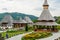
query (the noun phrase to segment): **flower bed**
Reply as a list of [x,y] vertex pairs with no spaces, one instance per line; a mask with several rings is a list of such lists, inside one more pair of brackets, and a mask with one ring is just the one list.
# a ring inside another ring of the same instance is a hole
[[36,40],[37,39],[44,38],[48,37],[52,35],[50,32],[33,32],[29,34],[27,34],[21,38],[23,39],[21,40]]

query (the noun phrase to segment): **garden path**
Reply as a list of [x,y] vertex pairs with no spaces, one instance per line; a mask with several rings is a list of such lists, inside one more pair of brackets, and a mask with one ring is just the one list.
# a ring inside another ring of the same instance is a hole
[[28,34],[32,32],[27,32],[29,33],[22,34],[12,37],[8,39],[5,40],[21,40],[22,37],[26,34]]
[[[53,33],[53,36],[47,38],[39,39],[40,40],[53,40],[59,37],[60,37],[60,31],[56,33]],[[26,34],[21,34],[16,36],[15,36],[8,39],[5,40],[21,40],[22,36]],[[30,31],[29,33],[31,33]],[[28,33],[27,32],[27,34],[28,34]]]

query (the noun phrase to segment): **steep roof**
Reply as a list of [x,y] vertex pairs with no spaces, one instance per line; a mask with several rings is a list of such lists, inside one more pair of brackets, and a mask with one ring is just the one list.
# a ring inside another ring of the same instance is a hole
[[[44,26],[42,25],[49,26],[53,26],[58,25],[55,21],[55,20],[50,13],[48,9],[49,5],[48,6],[47,0],[45,0],[45,3],[44,1],[43,7],[44,7],[42,12],[39,18],[38,19],[39,22],[34,23],[33,25],[41,25]],[[43,20],[44,20],[44,21],[43,22]]]
[[1,23],[5,22],[3,23],[9,23],[6,25],[11,26],[13,25],[13,18],[9,15],[5,15],[1,22]]
[[39,18],[37,19],[40,20],[51,20],[55,21],[55,20],[50,13],[48,9],[44,9]]
[[13,22],[13,18],[9,15],[5,15],[1,22],[9,22],[7,23],[12,22]]
[[25,16],[24,20],[28,23],[33,23],[31,19],[27,16]]
[[44,9],[43,10],[39,18],[37,19],[40,20],[46,20],[46,21],[50,20],[55,21],[55,20],[50,13],[47,5],[48,5],[47,0],[45,0],[43,6]]
[[55,22],[38,22],[32,25],[37,25],[48,26],[54,26],[59,25]]

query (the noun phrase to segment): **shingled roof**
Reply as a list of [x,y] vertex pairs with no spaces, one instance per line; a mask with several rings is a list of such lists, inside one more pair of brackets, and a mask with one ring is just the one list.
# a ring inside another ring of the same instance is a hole
[[39,20],[51,20],[55,21],[55,20],[50,13],[48,9],[46,10],[45,8],[38,19]]
[[12,26],[13,24],[13,18],[9,15],[5,15],[1,22],[2,23],[8,23],[7,26]]
[[33,25],[37,25],[48,26],[54,26],[59,25],[55,22],[38,22]]
[[1,22],[9,22],[7,23],[12,22],[13,22],[13,18],[9,15],[5,15]]
[[49,6],[47,2],[47,0],[45,0],[43,6],[43,10],[39,18],[38,17],[38,22],[34,23],[34,25],[40,25],[51,26],[58,25],[55,21],[55,20],[50,13],[48,8]]
[[31,19],[27,16],[25,16],[24,20],[28,23],[33,23]]
[[13,23],[28,23],[20,17],[20,20],[14,20]]

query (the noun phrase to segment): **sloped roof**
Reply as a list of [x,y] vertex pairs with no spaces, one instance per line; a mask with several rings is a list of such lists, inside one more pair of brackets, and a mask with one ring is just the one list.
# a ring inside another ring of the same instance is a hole
[[34,25],[39,25],[50,26],[59,25],[55,22],[38,22],[33,24]]
[[24,19],[20,18],[20,23],[27,23]]
[[5,22],[3,23],[9,23],[6,25],[11,26],[13,25],[13,18],[9,15],[5,15],[3,19],[2,18],[1,23]]
[[1,22],[1,23],[4,22],[9,22],[7,23],[12,22],[13,22],[13,18],[9,15],[5,15]]
[[[43,22],[37,22],[32,25],[41,25],[44,26],[42,25],[47,26],[53,26],[58,25],[55,21],[55,20],[50,13],[48,9],[48,8],[45,7],[46,5],[48,5],[47,0],[45,0],[44,5],[44,6],[45,8],[43,10],[39,18],[37,19]],[[48,21],[51,20],[54,22],[46,22],[47,21]],[[41,20],[46,20],[44,23],[44,21]],[[47,7],[48,7],[48,6],[47,6]]]
[[14,20],[13,23],[28,23],[26,21],[21,18],[19,19],[21,20]]
[[31,19],[27,16],[25,16],[24,20],[28,23],[33,23]]
[[37,19],[40,20],[51,20],[55,21],[55,20],[50,13],[48,9],[44,9],[39,18]]
[[18,20],[13,20],[13,23],[20,23],[20,21]]
[[[46,20],[46,21],[50,20],[55,21],[55,20],[52,16],[49,11],[49,9],[43,9],[43,10],[39,18],[37,19],[40,20]],[[48,5],[47,0],[45,0],[43,5],[47,5]],[[47,8],[45,6],[43,7]]]

